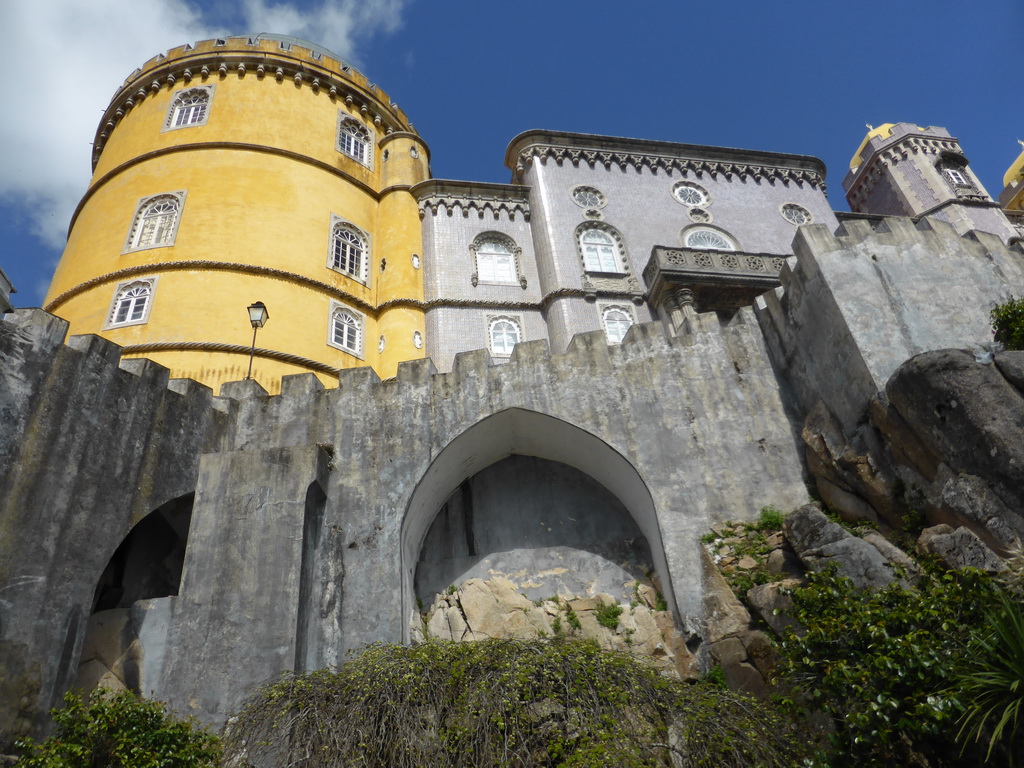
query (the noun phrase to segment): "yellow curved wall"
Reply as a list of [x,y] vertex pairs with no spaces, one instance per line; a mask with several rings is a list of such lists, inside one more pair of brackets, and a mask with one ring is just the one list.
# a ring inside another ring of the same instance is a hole
[[[412,341],[415,332],[423,333],[422,274],[411,256],[422,253],[420,221],[409,186],[429,176],[428,150],[384,95],[332,60],[313,61],[303,48],[282,52],[274,40],[248,46],[243,37],[214,48],[211,41],[152,60],[115,97],[100,128],[94,178],[74,218],[65,252],[46,298],[46,309],[70,321],[72,334],[97,333],[125,347],[126,356],[144,355],[171,369],[171,376],[194,378],[215,388],[245,376],[252,333],[245,307],[258,299],[267,305],[271,319],[257,335],[254,377],[273,394],[280,390],[280,376],[313,371],[328,386],[337,381],[329,371],[370,364],[383,379],[394,375],[400,361],[423,357]],[[173,245],[123,252],[140,199],[171,192],[186,193]],[[370,247],[365,283],[328,267],[332,216],[343,218],[367,234]],[[105,328],[117,285],[125,280],[157,277],[149,318],[144,324]],[[214,86],[206,125],[163,130],[171,100],[180,89],[199,85]],[[376,143],[371,169],[335,149],[339,110],[370,128]],[[332,301],[345,305],[364,315],[361,357],[328,344]]]

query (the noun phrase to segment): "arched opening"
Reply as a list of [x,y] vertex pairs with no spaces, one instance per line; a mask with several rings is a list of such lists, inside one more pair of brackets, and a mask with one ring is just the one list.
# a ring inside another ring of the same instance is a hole
[[[590,584],[622,585],[625,576],[651,565],[670,608],[675,604],[654,503],[644,480],[628,460],[601,439],[563,420],[515,407],[487,417],[448,444],[432,462],[412,494],[403,523],[402,542],[404,633],[407,642],[418,596],[421,601],[461,579],[530,562],[533,572],[526,574],[539,599],[558,592],[560,580],[567,589],[585,577]],[[567,573],[566,558],[574,565],[584,565],[587,572],[578,578]],[[540,573],[565,568],[566,573]]]
[[146,516],[134,526],[112,555],[96,586],[92,608],[85,634],[75,687],[85,693],[99,687],[139,690],[141,650],[131,616],[132,605],[138,601],[177,595],[179,590],[195,494],[188,494],[168,502]]

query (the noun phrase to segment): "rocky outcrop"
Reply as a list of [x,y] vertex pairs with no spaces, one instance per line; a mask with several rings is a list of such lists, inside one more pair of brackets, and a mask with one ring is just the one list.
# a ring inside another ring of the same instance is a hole
[[90,616],[84,639],[77,677],[74,687],[85,694],[102,687],[114,691],[128,689],[138,692],[142,654],[142,647],[130,620],[128,609],[113,609],[98,612]]
[[886,557],[875,547],[863,539],[852,534],[836,523],[829,520],[818,507],[812,504],[800,508],[786,517],[783,528],[788,540],[807,569],[819,572],[831,565],[835,566],[839,574],[848,578],[859,588],[881,588],[892,582],[895,574]]
[[539,637],[571,636],[596,641],[602,648],[625,651],[652,661],[659,667],[684,679],[696,679],[697,664],[669,611],[659,609],[662,602],[652,585],[641,582],[632,585],[634,600],[622,604],[610,595],[600,594],[590,597],[554,597],[545,600],[531,601],[520,593],[515,583],[501,576],[487,579],[471,579],[438,595],[423,617],[423,623],[415,639],[438,639],[460,642],[502,638],[535,639]]
[[1003,561],[972,531],[964,527],[954,529],[948,525],[943,524],[923,530],[919,538],[916,546],[918,553],[935,555],[949,569],[975,568],[994,574],[1006,569]]

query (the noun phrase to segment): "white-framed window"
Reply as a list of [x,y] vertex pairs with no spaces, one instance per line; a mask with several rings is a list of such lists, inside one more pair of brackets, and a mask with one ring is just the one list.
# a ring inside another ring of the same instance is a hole
[[621,240],[614,231],[607,227],[595,225],[585,225],[579,229],[577,234],[579,246],[586,272],[621,273],[625,272],[622,255]]
[[361,282],[366,283],[368,274],[369,254],[368,238],[366,234],[350,223],[336,216],[332,216],[331,235],[328,262],[330,268],[348,275]]
[[104,329],[134,325],[145,324],[148,320],[157,278],[153,277],[122,282],[117,285]]
[[596,209],[604,207],[607,201],[605,196],[599,189],[589,186],[578,186],[573,189],[571,193],[574,203],[586,209]]
[[608,342],[612,344],[620,343],[629,329],[636,321],[631,308],[626,305],[603,305],[601,309],[602,322]]
[[339,111],[337,142],[337,150],[349,156],[368,167],[372,167],[372,150],[373,140],[371,131],[358,120],[347,115],[344,111]]
[[363,356],[364,316],[355,310],[340,303],[332,300],[328,340],[328,344],[361,358]]
[[478,282],[510,284],[520,282],[519,267],[519,257],[521,250],[512,239],[505,235],[495,232],[487,232],[476,237],[470,246],[470,250],[474,255],[476,268],[473,277],[473,284],[477,286]]
[[813,223],[813,215],[804,207],[794,203],[785,203],[780,208],[781,215],[788,221],[793,224],[798,226]]
[[967,172],[965,166],[959,166],[949,162],[944,162],[937,166],[946,182],[955,190],[975,191],[976,188],[971,178]]
[[171,101],[164,127],[164,131],[188,127],[205,125],[207,121],[214,88],[214,85],[185,88],[175,93]]
[[688,181],[680,181],[673,186],[672,193],[676,200],[686,206],[691,207],[705,207],[710,204],[711,200],[710,195],[706,188],[694,182]]
[[125,245],[124,252],[160,247],[170,246],[174,243],[185,196],[185,192],[171,192],[143,198],[138,203],[135,216]]
[[695,227],[685,231],[683,239],[685,247],[694,249],[732,251],[736,250],[736,244],[725,234],[715,229],[704,227]]
[[506,357],[510,356],[515,346],[521,339],[521,321],[518,317],[506,316],[496,316],[488,318],[488,335],[491,354],[496,357]]

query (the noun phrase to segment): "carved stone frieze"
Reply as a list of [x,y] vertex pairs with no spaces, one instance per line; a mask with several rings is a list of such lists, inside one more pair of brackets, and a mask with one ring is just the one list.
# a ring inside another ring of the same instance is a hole
[[660,170],[685,174],[692,173],[698,176],[706,174],[714,178],[721,175],[727,178],[780,181],[784,183],[808,184],[815,189],[826,189],[823,175],[812,170],[769,165],[726,162],[718,160],[692,158],[641,152],[629,152],[538,144],[524,149],[517,157],[513,176],[518,180],[526,169],[536,160],[543,163],[551,159],[560,165],[566,161],[577,167],[581,162],[592,168],[600,164],[608,168],[615,166],[622,168]]
[[688,297],[687,303],[694,305],[701,311],[716,309],[734,309],[750,304],[756,296],[779,285],[778,277],[785,264],[786,256],[776,254],[705,250],[655,246],[643,274],[653,304],[670,308],[682,294]]
[[517,199],[509,198],[476,196],[445,193],[434,193],[419,199],[419,215],[422,220],[428,211],[435,217],[440,211],[450,216],[457,212],[462,216],[468,218],[471,212],[481,219],[488,215],[496,221],[503,215],[510,220],[514,220],[518,214],[526,221],[530,221],[530,208],[528,200],[524,198]]

